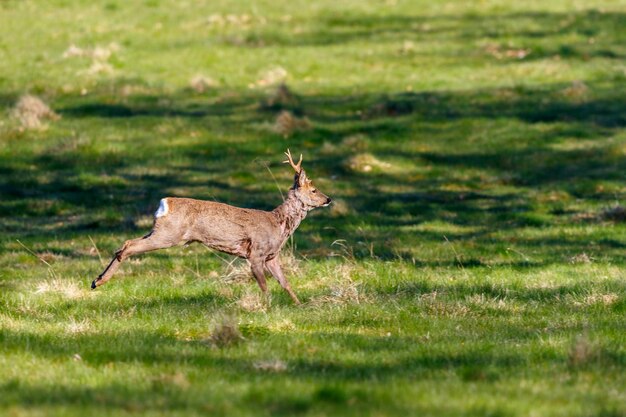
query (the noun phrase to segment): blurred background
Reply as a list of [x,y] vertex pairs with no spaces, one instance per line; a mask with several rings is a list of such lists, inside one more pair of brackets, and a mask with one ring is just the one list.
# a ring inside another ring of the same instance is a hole
[[[279,189],[290,187],[291,172],[279,164],[286,147],[305,155],[305,165],[321,188],[339,201],[317,224],[306,222],[303,227],[327,243],[339,238],[372,243],[382,257],[425,258],[421,242],[439,239],[442,231],[479,243],[491,259],[505,260],[506,239],[521,238],[524,251],[532,253],[537,240],[555,239],[550,256],[584,249],[554,235],[517,233],[526,226],[580,221],[618,202],[623,192],[624,20],[617,3],[536,2],[517,6],[506,2],[455,3],[375,2],[259,3],[253,6],[237,2],[107,2],[98,6],[72,2],[2,2],[1,103],[6,109],[2,122],[2,226],[10,234],[109,232],[146,228],[160,197],[171,195],[217,200],[241,206],[269,209],[280,203]],[[466,248],[479,262],[481,249]],[[604,255],[614,247],[609,243],[600,250]]]

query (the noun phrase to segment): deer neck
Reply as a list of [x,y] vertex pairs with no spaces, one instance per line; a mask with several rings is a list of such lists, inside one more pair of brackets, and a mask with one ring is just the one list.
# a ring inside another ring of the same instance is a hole
[[285,201],[272,212],[277,216],[277,217],[282,230],[282,238],[285,240],[292,235],[302,221],[306,216],[308,212],[308,208],[297,198],[293,189],[290,189],[287,197]]

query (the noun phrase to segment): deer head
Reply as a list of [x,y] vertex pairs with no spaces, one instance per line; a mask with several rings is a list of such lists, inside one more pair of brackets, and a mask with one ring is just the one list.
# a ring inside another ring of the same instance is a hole
[[314,208],[328,206],[332,200],[320,191],[313,185],[312,181],[308,179],[305,170],[301,167],[302,161],[302,154],[297,164],[293,160],[293,159],[289,149],[285,153],[288,159],[283,163],[289,163],[295,171],[293,190],[294,190],[296,198],[305,205],[308,210],[312,210]]

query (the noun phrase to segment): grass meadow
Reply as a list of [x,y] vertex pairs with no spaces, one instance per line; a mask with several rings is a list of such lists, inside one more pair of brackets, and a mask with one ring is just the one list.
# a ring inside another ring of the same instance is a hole
[[[626,1],[476,1],[344,0],[239,1],[3,0],[0,9],[0,414],[8,416],[160,415],[297,416],[515,416],[626,417],[626,177]],[[160,197],[180,196],[219,201],[243,207],[273,209],[290,186],[294,175],[282,162],[285,149],[304,154],[306,172],[336,203],[310,213],[283,253],[289,278],[304,305],[296,307],[275,281],[270,279],[271,305],[265,304],[243,264],[194,244],[149,254],[128,260],[110,283],[92,292],[89,285],[123,241],[147,233]]]

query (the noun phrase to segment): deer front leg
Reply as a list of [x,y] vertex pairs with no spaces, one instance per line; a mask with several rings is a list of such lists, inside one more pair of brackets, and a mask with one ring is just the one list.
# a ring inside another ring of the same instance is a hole
[[278,256],[270,260],[266,261],[265,265],[272,275],[277,279],[281,286],[289,295],[296,305],[301,304],[298,298],[291,288],[290,284],[284,275],[281,268]]
[[262,261],[258,259],[249,259],[253,275],[257,282],[263,294],[263,298],[267,301],[267,285],[265,277],[265,273],[263,267]]

